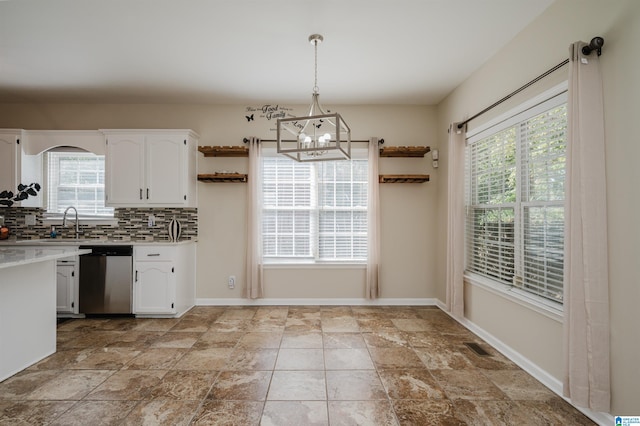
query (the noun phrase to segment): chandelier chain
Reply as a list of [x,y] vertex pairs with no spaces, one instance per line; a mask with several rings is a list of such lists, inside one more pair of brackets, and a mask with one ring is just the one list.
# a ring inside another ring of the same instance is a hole
[[315,72],[314,77],[314,85],[313,92],[317,94],[319,91],[317,80],[318,69],[317,62],[317,54],[318,40],[314,40],[314,61],[315,65],[314,72]]

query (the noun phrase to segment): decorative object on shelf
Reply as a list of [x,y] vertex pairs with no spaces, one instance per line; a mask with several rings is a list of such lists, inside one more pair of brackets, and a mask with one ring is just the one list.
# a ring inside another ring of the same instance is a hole
[[0,194],[0,205],[10,207],[16,202],[22,201],[27,199],[31,196],[37,196],[39,191],[41,190],[41,185],[38,183],[32,183],[28,185],[19,184],[17,189],[17,193],[15,194],[10,190],[3,190]]
[[217,182],[247,182],[248,175],[239,173],[215,173],[211,174],[198,174],[198,181],[210,183]]
[[380,157],[423,157],[426,153],[430,152],[430,147],[426,146],[388,146],[379,149]]
[[417,174],[403,174],[401,175],[379,175],[379,183],[421,183],[429,181],[429,175]]
[[182,226],[180,222],[173,216],[172,220],[169,222],[168,226],[168,230],[169,240],[172,242],[177,242],[179,239],[181,234],[182,228]]
[[5,226],[4,221],[4,216],[0,215],[0,240],[4,240],[9,238],[10,232],[9,228]]
[[199,152],[203,153],[205,157],[248,157],[248,148],[243,146],[199,146],[198,148]]
[[[319,89],[317,83],[317,45],[323,41],[323,36],[318,34],[311,34],[308,39],[310,43],[314,45],[315,63],[315,77],[311,105],[307,116],[286,118],[278,118],[277,123],[277,152],[299,162],[322,161],[330,160],[351,159],[351,133],[349,127],[338,113],[326,113],[319,104]],[[292,140],[285,137],[296,137]]]

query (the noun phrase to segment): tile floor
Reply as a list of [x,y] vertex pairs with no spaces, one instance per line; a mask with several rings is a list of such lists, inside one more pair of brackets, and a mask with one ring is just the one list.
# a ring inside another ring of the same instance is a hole
[[[58,352],[0,384],[0,425],[292,425],[486,425],[585,425],[594,423],[438,309],[431,307],[366,307],[351,306],[299,307],[195,307],[180,319],[91,318],[65,321],[58,326]],[[476,342],[489,352],[489,356],[478,356],[463,343]]]

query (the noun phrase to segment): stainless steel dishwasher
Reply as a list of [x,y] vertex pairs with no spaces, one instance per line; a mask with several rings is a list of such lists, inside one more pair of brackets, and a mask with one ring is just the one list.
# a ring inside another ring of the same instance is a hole
[[132,314],[132,278],[133,250],[132,246],[110,245],[102,245],[100,246],[81,246],[80,249],[91,249],[92,253],[80,256],[79,281],[79,312],[83,314]]

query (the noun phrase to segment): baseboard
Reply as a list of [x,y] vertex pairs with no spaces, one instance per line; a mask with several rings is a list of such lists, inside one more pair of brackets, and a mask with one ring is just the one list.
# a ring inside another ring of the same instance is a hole
[[198,298],[196,301],[196,306],[275,306],[273,305],[286,306],[302,305],[309,306],[329,305],[380,306],[437,306],[438,300],[433,298],[396,298],[360,299],[316,298],[277,298],[269,299],[265,298],[261,299],[227,298]]
[[442,302],[438,300],[435,305],[439,307],[462,325],[478,336],[544,385],[584,414],[599,425],[606,426],[614,425],[614,418],[610,413],[596,412],[586,408],[573,405],[570,400],[563,396],[563,389],[562,382],[554,377],[527,358],[466,318],[457,318],[453,316],[447,311],[446,306]]

